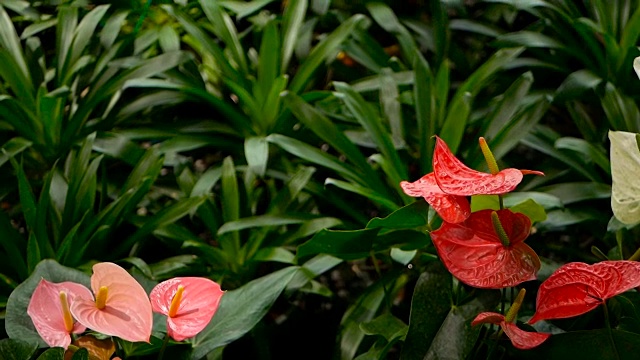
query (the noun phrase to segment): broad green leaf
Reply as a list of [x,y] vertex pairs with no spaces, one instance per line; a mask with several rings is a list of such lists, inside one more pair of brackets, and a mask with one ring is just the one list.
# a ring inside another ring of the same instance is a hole
[[480,290],[476,296],[470,302],[456,306],[452,306],[446,317],[442,323],[429,348],[423,359],[430,360],[448,358],[465,359],[474,347],[480,331],[480,327],[472,327],[470,323],[479,313],[494,309],[498,304],[500,297],[499,291],[495,290]]
[[363,322],[360,327],[366,335],[379,335],[383,337],[388,341],[392,341],[396,338],[405,336],[408,329],[408,326],[401,320],[389,313],[386,313],[368,322]]
[[523,202],[510,207],[510,211],[521,213],[525,215],[531,219],[532,223],[541,222],[546,220],[547,216],[545,211],[543,207],[532,199],[528,199]]
[[418,200],[397,210],[384,218],[377,217],[370,220],[366,227],[367,229],[377,228],[402,229],[422,227],[427,225],[428,223],[427,215],[429,207],[428,203],[422,200]]
[[301,217],[299,217],[272,215],[260,215],[251,217],[239,219],[234,221],[228,222],[221,226],[218,231],[218,235],[250,228],[276,226],[299,224],[309,220]]
[[43,347],[47,346],[37,333],[31,319],[27,314],[27,308],[32,294],[38,284],[42,278],[52,282],[57,282],[72,281],[90,287],[90,276],[75,269],[65,267],[52,260],[47,259],[39,263],[30,277],[16,288],[9,297],[7,304],[5,322],[7,334],[13,339],[19,339]]
[[79,350],[74,353],[72,359],[70,360],[90,360],[88,350],[85,348],[80,348]]
[[205,201],[206,197],[196,197],[194,198],[184,198],[173,204],[164,208],[154,215],[145,221],[144,225],[140,228],[128,238],[120,243],[113,252],[117,254],[127,252],[129,248],[142,241],[156,229],[173,223],[185,216],[193,212]]
[[612,177],[611,200],[611,204],[613,212],[617,219],[626,224],[635,224],[640,222],[640,187],[636,181],[640,174],[640,152],[637,141],[637,134],[633,133],[617,131],[609,131],[609,138],[611,142],[611,171]]
[[290,84],[290,91],[295,94],[302,92],[308,84],[311,77],[322,63],[337,56],[339,46],[350,36],[361,23],[365,21],[365,17],[361,14],[356,14],[341,23],[342,24],[322,40],[312,51],[298,69]]
[[446,318],[451,308],[452,286],[452,278],[440,262],[434,262],[428,265],[426,272],[422,273],[415,286],[411,303],[411,310],[408,330],[403,348],[402,347],[401,359],[405,360],[418,359],[423,359],[442,324]]
[[17,339],[2,339],[0,342],[0,358],[4,360],[26,360],[30,359],[37,349],[37,345]]
[[610,176],[610,170],[611,168],[609,160],[607,158],[606,150],[583,139],[571,137],[562,137],[555,142],[555,147],[559,149],[565,149],[574,151],[582,155],[585,160],[596,164],[606,173]]
[[[300,35],[300,30],[303,23],[308,5],[308,0],[291,0],[285,8],[283,15],[282,32],[283,36],[282,45],[281,66],[282,72],[286,72],[297,41]],[[274,49],[269,50],[274,52]]]
[[346,260],[354,260],[368,257],[371,252],[372,246],[379,229],[369,229],[345,231],[327,230],[326,229],[319,232],[308,241],[298,247],[297,254],[298,259],[304,259],[310,256],[320,254],[325,254]]
[[369,187],[362,186],[358,184],[349,183],[344,181],[329,178],[325,180],[325,185],[333,185],[347,191],[349,191],[362,196],[371,200],[386,208],[388,210],[393,211],[397,210],[398,206],[395,202],[386,197],[375,192]]
[[0,166],[7,162],[11,157],[15,157],[18,154],[32,146],[32,142],[21,137],[14,137],[4,143],[1,150],[0,159]]
[[223,346],[241,337],[252,329],[264,316],[298,270],[298,267],[288,267],[252,281],[237,289],[228,291],[223,295],[219,308],[208,326],[196,336],[193,342],[193,350],[192,359],[196,360],[200,359],[215,349]]
[[612,188],[607,184],[592,182],[569,182],[567,183],[560,183],[539,188],[537,190],[544,193],[555,196],[561,200],[564,205],[587,200],[596,199],[605,199],[611,197]]
[[417,250],[403,250],[399,248],[392,248],[390,252],[390,257],[395,261],[403,265],[408,265],[418,252]]
[[279,262],[289,264],[295,264],[295,255],[289,251],[284,248],[280,247],[267,247],[261,249],[255,253],[251,260],[264,262],[269,261]]
[[57,347],[55,348],[51,348],[47,350],[38,357],[37,360],[64,360],[64,353],[65,353],[64,349],[60,348],[61,347]]

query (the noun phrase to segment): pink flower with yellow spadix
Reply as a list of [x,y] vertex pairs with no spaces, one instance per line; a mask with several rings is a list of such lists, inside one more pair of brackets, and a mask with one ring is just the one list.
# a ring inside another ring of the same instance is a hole
[[195,336],[206,327],[217,310],[222,296],[224,292],[218,284],[209,279],[197,277],[178,277],[160,283],[151,290],[150,297],[153,311],[167,316],[167,334],[177,342]]
[[139,341],[149,342],[152,329],[152,314],[151,305],[144,289],[128,272],[116,264],[105,262],[93,265],[93,274],[91,278],[91,287],[95,296],[95,301],[92,296],[75,300],[71,305],[70,310],[74,317],[83,325],[93,330],[107,335],[116,336],[128,341],[135,342]]
[[75,321],[70,311],[70,304],[79,298],[91,298],[91,292],[84,286],[73,282],[53,283],[41,278],[31,298],[27,309],[27,313],[31,318],[36,330],[43,340],[51,347],[62,347],[66,349],[71,344],[71,339],[70,334],[75,334],[84,332],[87,328],[80,323]]

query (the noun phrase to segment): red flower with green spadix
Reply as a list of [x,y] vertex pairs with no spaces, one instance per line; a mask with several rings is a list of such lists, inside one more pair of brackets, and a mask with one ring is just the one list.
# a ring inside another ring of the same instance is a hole
[[78,322],[93,330],[107,335],[116,336],[131,342],[149,342],[152,328],[152,311],[148,296],[140,284],[125,270],[116,264],[105,262],[93,265],[93,274],[91,278],[91,287],[95,296],[95,301],[92,296],[84,299],[76,299],[71,305],[71,312]]
[[590,311],[603,303],[608,299],[629,290],[640,286],[640,262],[621,260],[619,261],[603,261],[592,265],[576,262],[566,264],[557,269],[548,279],[543,282],[539,288],[536,305],[536,312],[529,322],[533,323],[542,320],[574,317]]
[[445,222],[454,223],[462,222],[470,216],[471,212],[466,196],[477,195],[498,195],[512,191],[522,180],[524,174],[531,174],[544,175],[540,171],[520,170],[510,168],[500,171],[494,158],[483,137],[479,139],[481,149],[489,166],[491,173],[479,172],[468,167],[455,157],[443,140],[436,136],[436,143],[432,163],[434,171],[413,182],[404,181],[399,184],[408,196],[423,197]]
[[85,286],[72,282],[52,283],[42,278],[33,293],[27,308],[27,313],[30,317],[40,337],[51,347],[62,347],[66,349],[71,342],[70,334],[77,334],[85,331],[87,327],[75,321],[70,311],[70,303],[72,303],[78,298],[91,298],[91,293]]
[[461,223],[455,224],[444,222],[438,230],[431,232],[431,239],[437,250],[441,260],[452,275],[468,285],[480,288],[501,288],[514,286],[525,281],[536,279],[536,274],[541,265],[537,254],[524,241],[530,233],[531,221],[526,215],[505,209],[496,211],[487,209],[472,213],[468,219]]
[[549,338],[552,334],[546,333],[528,332],[521,329],[515,323],[516,317],[525,295],[525,289],[521,289],[513,304],[509,309],[506,316],[498,313],[490,312],[485,312],[478,314],[471,324],[474,326],[483,323],[489,323],[499,325],[503,332],[508,336],[514,347],[524,350],[531,349],[541,344]]
[[448,194],[462,196],[467,196],[483,194],[486,195],[497,195],[507,193],[515,189],[518,184],[522,181],[524,174],[544,175],[541,171],[521,170],[511,168],[504,169],[499,171],[495,160],[488,147],[483,137],[479,139],[481,149],[489,166],[491,173],[479,172],[468,167],[455,157],[443,140],[436,136],[436,144],[433,159],[433,168],[436,182],[442,191]]
[[153,311],[167,316],[167,334],[177,342],[195,336],[206,327],[217,310],[222,296],[224,292],[218,284],[209,279],[198,277],[177,277],[160,283],[151,290],[150,297]]

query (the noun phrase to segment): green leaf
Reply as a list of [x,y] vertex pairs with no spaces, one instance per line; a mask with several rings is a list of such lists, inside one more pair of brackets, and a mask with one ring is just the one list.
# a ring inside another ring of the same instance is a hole
[[425,226],[429,223],[427,218],[429,207],[428,203],[422,200],[418,200],[395,211],[386,217],[382,218],[377,217],[370,220],[366,227],[367,229],[377,228],[400,229],[413,228]]
[[583,139],[568,137],[562,137],[555,142],[555,147],[559,149],[565,149],[574,151],[578,153],[583,157],[585,161],[591,162],[597,165],[606,173],[610,176],[610,164],[607,158],[606,150]]
[[200,4],[210,22],[211,27],[216,35],[225,43],[226,47],[231,53],[233,59],[239,67],[242,74],[248,74],[248,68],[245,55],[245,51],[240,43],[236,28],[228,14],[222,9],[220,7],[217,1],[207,1],[201,0]]
[[196,336],[193,342],[193,350],[192,359],[196,360],[200,359],[215,349],[223,346],[241,337],[255,326],[264,316],[298,270],[298,267],[288,267],[254,280],[237,289],[225,292],[221,300],[220,305],[215,315],[207,327]]
[[30,277],[16,288],[11,294],[7,302],[5,322],[7,334],[13,339],[19,339],[45,348],[47,345],[41,338],[36,331],[33,323],[27,313],[27,308],[32,294],[38,284],[42,278],[55,283],[69,281],[82,284],[90,288],[90,277],[86,274],[74,269],[63,266],[52,260],[46,259],[39,263]]
[[285,8],[283,15],[282,27],[283,31],[282,52],[281,60],[282,58],[281,68],[283,72],[287,69],[296,44],[300,35],[300,30],[303,23],[308,5],[308,0],[291,0]]
[[206,197],[197,197],[193,198],[184,198],[169,206],[165,207],[156,214],[146,220],[143,226],[139,228],[136,232],[118,246],[114,251],[115,254],[123,253],[129,250],[130,247],[138,243],[155,230],[162,227],[173,223],[185,216],[196,211],[199,206],[206,200]]
[[547,216],[544,208],[532,199],[527,199],[527,200],[519,204],[510,207],[510,211],[521,213],[525,215],[531,219],[532,223],[541,222],[546,220]]
[[308,241],[298,247],[297,256],[300,260],[316,254],[325,254],[346,260],[351,260],[365,258],[369,256],[375,239],[379,229],[368,229],[348,231],[325,230],[319,232]]
[[403,250],[399,248],[392,248],[390,252],[390,257],[395,261],[401,264],[406,266],[407,265],[411,262],[417,253],[417,250]]
[[389,342],[399,337],[405,336],[408,329],[408,326],[401,320],[389,313],[386,313],[368,322],[361,323],[360,327],[366,335],[379,335],[383,337]]
[[451,308],[452,286],[452,278],[440,262],[434,262],[429,264],[425,272],[421,274],[415,286],[411,303],[411,310],[408,330],[403,348],[402,347],[401,359],[405,360],[418,359],[424,358],[433,340],[437,334],[443,322],[446,318]]
[[355,30],[357,26],[364,22],[365,18],[362,14],[356,14],[345,21],[337,28],[322,40],[312,51],[304,62],[300,66],[290,84],[290,91],[296,94],[302,92],[307,85],[311,77],[322,63],[328,59],[332,59],[336,56],[339,47]]
[[471,321],[480,313],[494,309],[498,304],[500,297],[499,291],[493,290],[479,290],[476,296],[470,302],[460,305],[452,306],[434,338],[424,359],[440,359],[449,357],[458,359],[462,359],[466,358],[474,347],[480,332],[480,327],[471,327]]
[[4,360],[26,360],[30,359],[37,349],[37,345],[31,343],[16,339],[2,339],[0,342],[0,358]]
[[592,182],[569,182],[567,183],[561,183],[538,188],[538,191],[554,196],[560,199],[564,205],[587,200],[596,199],[605,199],[610,197],[613,189],[607,184]]
[[71,360],[89,360],[89,354],[87,349],[85,348],[81,348],[73,354],[73,356]]
[[228,222],[222,225],[218,231],[218,235],[250,228],[276,226],[299,224],[308,220],[309,219],[299,217],[272,215],[259,215]]

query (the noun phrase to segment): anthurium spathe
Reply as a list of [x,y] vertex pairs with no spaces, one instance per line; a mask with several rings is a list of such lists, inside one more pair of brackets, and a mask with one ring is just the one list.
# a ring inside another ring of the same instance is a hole
[[440,216],[445,221],[451,223],[458,223],[464,221],[471,213],[470,205],[466,197],[446,194],[441,190],[436,182],[434,173],[429,173],[416,181],[411,183],[406,181],[401,182],[400,186],[407,195],[417,197],[423,197],[429,204]]
[[116,336],[131,342],[141,341],[148,342],[151,334],[152,326],[152,314],[151,305],[146,293],[139,283],[124,269],[114,263],[102,262],[94,265],[91,280],[91,287],[96,298],[91,297],[74,301],[71,306],[71,313],[80,323],[91,329],[106,335]]
[[150,297],[153,311],[167,316],[167,334],[177,342],[195,336],[206,327],[217,310],[222,296],[224,293],[221,289],[220,285],[209,279],[198,277],[178,277],[160,283],[151,290]]
[[481,147],[492,173],[479,172],[468,167],[456,158],[442,139],[436,136],[436,144],[432,161],[434,171],[413,182],[402,181],[399,185],[408,196],[423,197],[445,222],[458,223],[464,221],[471,213],[469,203],[465,196],[476,195],[495,195],[502,194],[512,191],[522,180],[524,174],[532,174],[543,175],[542,172],[526,170],[506,169],[499,171],[495,160],[483,138],[480,138]]
[[91,293],[85,286],[72,282],[52,283],[42,278],[34,291],[27,308],[27,313],[30,317],[40,337],[51,347],[62,347],[66,349],[71,342],[70,334],[75,334],[84,332],[87,328],[80,323],[76,322],[72,317],[69,306],[79,298],[91,298]]
[[480,138],[480,143],[484,144],[482,149],[490,158],[488,161],[492,169],[492,173],[479,172],[468,167],[455,157],[443,140],[436,136],[436,143],[433,158],[433,171],[435,175],[435,180],[442,191],[450,195],[467,196],[483,194],[486,195],[495,195],[504,194],[514,190],[517,185],[522,181],[524,174],[529,174],[544,175],[542,172],[509,168],[498,171],[497,166],[483,138]]
[[543,282],[539,288],[536,305],[536,312],[529,322],[534,323],[540,320],[550,319],[565,318],[581,315],[604,303],[607,299],[622,293],[633,288],[640,286],[640,262],[621,260],[619,261],[603,261],[592,265],[576,262],[566,264],[557,269],[548,279]]
[[526,350],[534,348],[541,344],[549,338],[551,334],[546,333],[528,332],[521,329],[517,326],[515,322],[517,314],[525,295],[525,290],[521,289],[518,295],[506,316],[498,313],[490,312],[485,312],[478,314],[471,324],[474,326],[483,323],[498,324],[502,330],[509,338],[514,346],[519,349]]
[[468,219],[461,223],[455,224],[444,222],[438,230],[431,232],[431,238],[442,261],[452,275],[468,285],[481,288],[501,288],[513,286],[529,280],[534,280],[541,265],[537,254],[524,241],[530,233],[531,222],[528,217],[520,213],[515,213],[507,209],[497,211],[489,210],[483,210],[472,213]]

